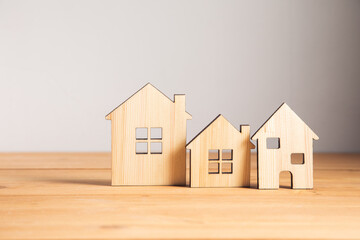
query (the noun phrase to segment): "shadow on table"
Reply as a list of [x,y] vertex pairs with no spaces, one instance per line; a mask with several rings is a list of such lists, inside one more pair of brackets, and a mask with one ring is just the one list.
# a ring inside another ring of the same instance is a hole
[[[106,186],[111,186],[111,179],[47,179],[46,181],[54,183],[73,184],[89,185]],[[279,189],[291,189],[291,185],[285,184],[280,184]],[[257,185],[255,184],[250,184],[250,189],[257,189]],[[184,187],[189,188],[186,186],[173,186],[176,187]],[[0,187],[1,189],[1,185]]]
[[111,180],[109,179],[50,179],[46,180],[46,181],[54,183],[73,184],[89,185],[106,186],[111,186]]

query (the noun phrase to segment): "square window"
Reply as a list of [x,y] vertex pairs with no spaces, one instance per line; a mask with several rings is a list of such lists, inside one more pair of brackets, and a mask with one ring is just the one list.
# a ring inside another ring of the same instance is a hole
[[151,142],[150,144],[150,148],[151,154],[161,154],[162,152],[162,143],[160,142]]
[[162,128],[151,128],[151,132],[150,135],[151,139],[160,140],[162,139]]
[[210,149],[208,152],[208,160],[219,160],[219,150],[217,149]]
[[279,149],[280,147],[280,138],[267,138],[267,143],[266,141],[267,147],[267,149]]
[[222,160],[224,160],[228,161],[233,159],[233,150],[231,149],[223,149],[222,152]]
[[223,162],[222,165],[222,173],[225,174],[232,174],[233,172],[233,168],[232,170],[233,163],[229,162]]
[[291,156],[291,164],[304,164],[304,153],[292,153]]
[[148,132],[147,128],[136,128],[136,139],[139,140],[147,140],[148,138]]
[[209,174],[219,174],[219,163],[215,162],[209,162],[209,168],[208,170]]
[[136,145],[136,154],[147,154],[148,152],[148,143],[146,142],[137,142]]

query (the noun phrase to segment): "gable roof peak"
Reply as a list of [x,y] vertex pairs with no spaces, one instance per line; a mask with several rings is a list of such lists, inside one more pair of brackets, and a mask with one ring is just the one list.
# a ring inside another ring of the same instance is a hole
[[286,110],[288,111],[301,121],[311,132],[313,135],[313,139],[318,140],[319,138],[305,122],[290,108],[286,102],[283,102],[276,110],[265,122],[253,135],[251,138],[253,140],[254,140],[258,139],[260,132],[268,122],[271,119],[280,112],[282,112]]
[[142,88],[149,86],[156,88],[154,85],[149,82],[147,82]]
[[188,142],[186,146],[187,146],[192,142],[198,137],[207,129],[213,124],[221,119],[222,120],[224,121],[233,127],[235,131],[239,132],[240,134],[240,131],[229,122],[222,114],[218,114],[209,124],[205,126],[206,127],[202,129],[193,139]]
[[[109,113],[105,116],[105,119],[110,120],[110,114],[113,112],[122,105],[129,100],[138,93],[142,91],[147,88],[151,88],[157,91],[158,93],[162,94],[165,98],[174,103],[174,101],[172,100],[166,95],[157,88],[152,84],[149,82],[142,87],[129,97],[119,105],[116,107]],[[191,119],[193,117],[189,113],[185,111],[186,115],[187,115],[187,119]],[[176,94],[173,96],[177,95],[179,94]]]
[[147,83],[138,90],[124,101],[112,110],[105,116],[105,119],[110,120],[110,114],[113,112],[123,104],[126,102],[135,95],[147,87],[151,86],[152,87],[156,89],[149,81],[148,83]]

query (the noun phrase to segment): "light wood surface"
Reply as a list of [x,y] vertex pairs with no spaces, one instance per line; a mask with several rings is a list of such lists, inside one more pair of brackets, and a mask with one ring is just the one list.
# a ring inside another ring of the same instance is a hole
[[[56,154],[46,153],[0,154],[0,239],[360,239],[360,154],[314,154],[314,190],[293,190],[286,188],[262,191],[256,189],[256,155],[252,153],[251,176],[251,188],[195,188],[164,186],[124,187],[111,187],[111,153],[68,153]],[[280,186],[289,187],[289,179],[280,178]]]
[[223,115],[219,115],[192,140],[186,146],[190,153],[190,167],[187,174],[190,175],[190,187],[245,187],[250,185],[250,153],[251,149],[256,147],[250,141],[250,126],[241,126],[239,132]]
[[[112,173],[112,185],[185,185],[186,181],[186,121],[192,118],[185,110],[185,95],[174,95],[174,101],[171,100],[151,84],[147,84],[106,116],[106,119],[111,119]],[[162,128],[162,138],[152,139],[151,134],[151,128]],[[161,150],[160,154],[153,154],[152,148],[154,143],[161,144]],[[136,133],[136,129],[140,129],[145,130],[145,138],[137,139]],[[143,145],[145,150],[145,154],[137,154],[136,144]]]
[[[292,188],[297,189],[313,189],[313,140],[318,140],[319,138],[296,114],[286,103],[283,103],[254,135],[251,140],[257,140],[258,162],[258,189],[275,189],[279,188],[279,174],[284,171],[290,172],[292,179]],[[293,164],[291,160],[292,154],[301,154],[303,157],[303,164]],[[278,141],[278,148],[274,149],[269,149],[267,145],[267,140],[271,138]]]

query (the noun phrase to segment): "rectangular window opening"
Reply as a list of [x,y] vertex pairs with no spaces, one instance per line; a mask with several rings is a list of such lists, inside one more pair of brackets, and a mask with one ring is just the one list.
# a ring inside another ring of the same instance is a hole
[[219,160],[219,150],[217,149],[210,149],[208,152],[208,160]]
[[291,164],[304,164],[304,153],[292,153],[291,156]]
[[280,138],[276,138],[277,137],[273,138],[268,138],[266,139],[267,149],[279,149],[280,147]]
[[230,161],[233,160],[233,150],[231,149],[223,149],[222,152],[222,160]]
[[150,135],[151,139],[154,140],[161,140],[162,138],[162,128],[151,128]]
[[215,162],[209,162],[208,173],[211,174],[219,174],[219,163]]
[[222,173],[225,174],[232,174],[233,172],[233,163],[229,162],[222,162]]
[[148,143],[146,142],[136,142],[136,154],[147,154],[148,152]]
[[136,140],[147,140],[148,138],[148,129],[146,128],[136,128]]
[[151,154],[162,154],[162,143],[160,142],[151,142],[150,144],[150,148]]

